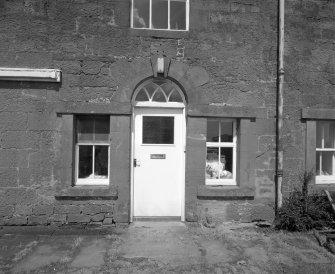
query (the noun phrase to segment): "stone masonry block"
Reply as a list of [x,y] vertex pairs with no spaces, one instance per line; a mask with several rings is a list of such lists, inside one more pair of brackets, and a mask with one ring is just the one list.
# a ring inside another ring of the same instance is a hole
[[105,64],[106,63],[95,61],[84,61],[82,67],[82,72],[85,74],[91,74],[95,75],[100,73],[102,69],[102,68]]
[[105,216],[105,214],[103,213],[98,213],[100,214],[95,214],[90,216],[91,221],[94,222],[100,222],[104,220]]
[[191,82],[194,87],[198,87],[203,85],[209,82],[209,76],[207,72],[204,68],[200,67],[191,67],[193,68],[189,69],[186,75],[186,79],[187,78],[189,82]]
[[81,207],[76,205],[55,205],[54,209],[54,213],[57,214],[62,213],[79,214],[81,211]]
[[275,136],[265,135],[266,136],[261,136],[259,137],[258,146],[258,151],[264,152],[267,151],[273,151],[275,148]]
[[53,149],[56,143],[56,131],[44,131],[40,132],[40,138],[39,143],[40,149]]
[[114,209],[114,205],[113,205],[103,204],[105,205],[101,205],[101,212],[104,213],[113,213]]
[[256,134],[261,135],[274,135],[276,127],[275,120],[276,119],[258,119],[256,125]]
[[70,223],[86,223],[90,222],[90,217],[89,215],[79,214],[68,214],[67,218],[67,222]]
[[335,30],[333,29],[323,29],[322,32],[322,38],[325,39],[329,39],[333,40],[335,36]]
[[27,113],[21,112],[0,112],[0,128],[3,130],[25,130],[27,127]]
[[80,62],[78,61],[55,61],[54,63],[56,67],[62,70],[62,72],[72,74],[80,74],[81,69]]
[[10,168],[17,167],[27,167],[28,165],[28,153],[29,152],[20,150],[12,149],[0,149],[0,167],[12,167]]
[[50,170],[50,167],[53,166],[55,160],[54,159],[54,151],[50,150],[39,150],[41,151],[34,152],[29,155],[29,168],[37,168],[41,169],[45,168]]
[[32,131],[27,132],[19,131],[8,131],[3,134],[3,135],[1,143],[3,148],[25,149],[38,149],[39,147],[40,134],[37,132],[30,132]]
[[112,213],[106,213],[105,216],[107,218],[113,218],[114,216],[114,214]]
[[109,76],[103,75],[97,74],[99,75],[81,75],[80,78],[80,86],[85,87],[113,87],[117,86],[116,82]]
[[13,187],[17,186],[18,170],[17,168],[0,168],[0,187]]
[[251,220],[262,220],[273,221],[273,220],[275,216],[274,207],[268,205],[264,203],[260,203],[252,206],[251,215]]
[[189,68],[189,66],[181,62],[176,62],[172,61],[169,70],[169,76],[174,78],[174,79],[178,80],[184,77]]
[[96,214],[101,212],[101,207],[100,205],[90,204],[88,205],[84,205],[82,209],[82,213],[87,214]]
[[43,204],[45,205],[39,205],[34,207],[33,210],[33,214],[36,215],[51,215],[53,212],[53,205]]
[[51,223],[55,222],[62,223],[66,223],[66,214],[52,214],[52,215],[48,217],[48,222]]
[[7,205],[5,206],[0,206],[0,216],[11,216],[14,212],[14,206],[12,205]]
[[6,221],[6,225],[27,225],[27,216],[14,216],[10,218]]
[[41,165],[39,166],[35,164],[28,168],[20,168],[19,171],[19,187],[29,187],[33,185],[47,181],[51,181],[52,179],[51,180],[52,173],[51,175],[52,169],[49,167],[53,165]]
[[27,216],[32,214],[32,206],[19,204],[16,204],[15,207],[15,212],[13,212],[17,215],[23,215]]
[[111,225],[115,223],[114,219],[112,218],[105,218],[103,221],[103,225]]
[[28,129],[31,130],[54,130],[56,126],[56,120],[57,116],[53,113],[43,112],[39,112],[37,113],[29,113],[28,116]]
[[16,54],[16,59],[17,63],[24,67],[52,67],[52,53],[48,52],[20,52]]
[[32,189],[24,188],[7,188],[9,189],[5,189],[4,193],[6,198],[6,202],[10,204],[23,204],[27,205],[28,204],[32,204],[36,202],[37,197],[36,190]]
[[28,216],[28,225],[45,225],[49,223],[48,221],[48,217],[45,215],[40,215],[38,216],[34,215],[30,215],[32,216]]

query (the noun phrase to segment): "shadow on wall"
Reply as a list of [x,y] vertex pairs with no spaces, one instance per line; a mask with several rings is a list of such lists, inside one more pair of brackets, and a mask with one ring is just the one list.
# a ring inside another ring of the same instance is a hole
[[0,81],[0,89],[33,89],[50,90],[59,91],[59,90],[61,87],[61,83],[44,82],[18,81]]

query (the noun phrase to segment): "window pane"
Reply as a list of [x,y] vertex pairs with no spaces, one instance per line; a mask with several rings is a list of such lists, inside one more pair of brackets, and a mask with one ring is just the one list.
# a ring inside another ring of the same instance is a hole
[[141,89],[137,95],[135,99],[135,101],[139,101],[137,102],[143,101],[141,102],[145,101],[149,101],[149,99],[147,95],[143,89]]
[[162,90],[160,88],[155,94],[153,97],[152,101],[159,102],[166,102],[166,99],[164,95]]
[[109,117],[105,116],[107,117],[96,117],[95,120],[95,140],[100,141],[108,141],[109,137],[110,127]]
[[166,0],[152,0],[152,28],[155,29],[167,29],[168,27],[168,1]]
[[[316,173],[317,175],[328,176],[333,175],[333,158],[334,152],[326,151],[327,152],[323,151],[324,152],[317,152],[316,154],[317,160],[317,169]],[[320,156],[321,154],[321,158]]]
[[179,93],[179,91],[178,93],[175,89],[170,96],[169,98],[169,102],[183,102],[182,98]]
[[206,179],[232,179],[233,177],[233,149],[231,148],[220,148],[220,163],[219,160],[219,148],[212,147],[208,147],[207,150],[206,173]]
[[171,84],[170,82],[166,82],[160,85],[160,86],[166,96],[168,97],[171,92],[174,88]]
[[316,152],[316,175],[319,175],[317,176],[321,175],[320,172],[321,169],[320,164],[320,154],[321,154],[320,152]]
[[324,125],[324,148],[334,148],[334,123],[332,122],[325,122]]
[[133,27],[136,28],[149,28],[149,3],[150,3],[149,0],[134,0],[133,3],[134,3],[133,14]]
[[219,142],[219,121],[217,120],[208,120],[207,125],[207,142]]
[[233,122],[231,121],[229,122],[221,122],[221,142],[232,142],[233,140]]
[[77,121],[78,131],[78,137],[77,135],[78,141],[93,141],[93,132],[94,130],[93,119],[89,117],[78,117]]
[[170,27],[171,29],[182,30],[186,30],[186,0],[183,1],[181,0],[177,1],[171,1],[170,6]]
[[79,155],[78,178],[87,178],[92,177],[93,174],[92,165],[93,146],[89,146],[84,145],[80,146],[79,147]]
[[220,168],[222,168],[222,164],[219,165],[219,160],[218,162],[219,156],[219,148],[207,147],[206,174],[206,179],[219,179]]
[[168,117],[148,116],[143,116],[143,133],[142,140],[143,144],[173,144],[174,142],[174,117]]
[[316,147],[318,148],[322,148],[322,122],[316,122]]
[[145,87],[145,88],[148,93],[150,98],[151,98],[155,90],[159,87],[156,83],[152,82],[149,82]]
[[94,173],[94,178],[107,178],[108,176],[108,146],[95,146],[95,162],[94,169],[95,175]]
[[232,179],[233,177],[233,150],[234,149],[225,147],[220,149],[221,151],[221,162],[223,166],[220,174],[220,178],[223,179]]

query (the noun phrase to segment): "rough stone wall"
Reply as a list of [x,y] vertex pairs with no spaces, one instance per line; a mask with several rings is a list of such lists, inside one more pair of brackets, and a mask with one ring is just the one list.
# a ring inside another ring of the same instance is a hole
[[335,3],[332,1],[316,1],[312,0],[304,1],[299,1],[291,0],[286,2],[285,19],[285,60],[284,111],[284,164],[283,191],[285,195],[299,186],[300,178],[304,174],[305,167],[306,123],[301,120],[301,109],[306,107],[322,109],[334,109],[335,105],[335,97],[334,93],[335,83]]
[[114,210],[114,205],[103,202],[88,201],[82,201],[78,202],[74,201],[58,203],[49,204],[44,201],[39,204],[34,201],[25,200],[20,203],[16,200],[14,204],[2,207],[0,214],[0,225],[58,225],[58,226],[67,224],[98,225],[106,224],[110,225],[115,223]]
[[[10,1],[0,0],[0,65],[6,67],[57,68],[62,69],[62,84],[0,81],[0,216],[4,216],[2,224],[31,224],[59,222],[85,221],[100,222],[109,218],[114,208],[128,208],[121,203],[129,203],[129,197],[121,201],[91,201],[56,201],[54,190],[58,182],[56,166],[60,137],[60,132],[56,113],[59,105],[69,103],[89,105],[93,109],[98,109],[103,105],[110,106],[115,113],[130,113],[130,101],[134,86],[146,77],[151,76],[150,56],[160,54],[191,67],[202,67],[209,74],[209,80],[192,90],[191,99],[202,105],[231,106],[248,106],[257,108],[256,133],[258,140],[255,163],[256,202],[267,206],[274,201],[274,163],[276,70],[277,2],[269,0],[243,0],[238,2],[230,0],[191,0],[189,34],[176,38],[163,36],[138,35],[129,28],[129,1],[121,0],[83,1],[17,0]],[[330,30],[323,32],[323,42]],[[296,56],[292,46],[290,57]],[[58,207],[64,208],[64,212],[59,212]],[[87,206],[94,209],[85,211]],[[122,192],[122,197],[129,195]]]

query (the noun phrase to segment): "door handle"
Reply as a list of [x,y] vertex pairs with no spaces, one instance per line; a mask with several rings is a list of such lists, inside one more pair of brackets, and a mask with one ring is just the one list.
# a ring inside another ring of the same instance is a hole
[[135,158],[134,159],[134,167],[140,167],[140,161]]

